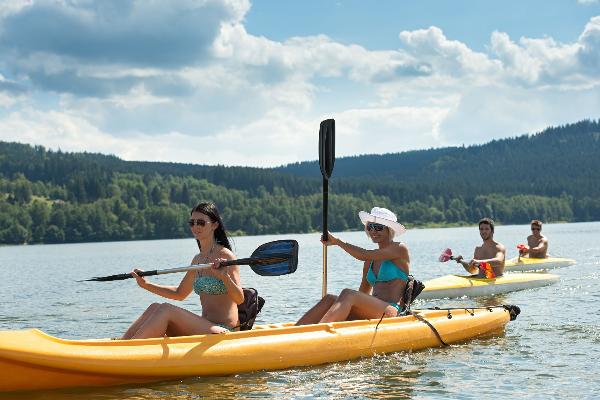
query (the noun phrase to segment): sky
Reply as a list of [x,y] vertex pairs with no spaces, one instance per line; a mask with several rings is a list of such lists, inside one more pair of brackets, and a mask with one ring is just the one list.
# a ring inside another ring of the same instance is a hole
[[600,0],[421,0],[417,1],[305,0],[139,0],[0,0],[0,140],[40,145],[56,150],[112,154],[127,160],[167,161],[200,164],[270,167],[318,158],[318,130],[321,119],[336,119],[336,156],[400,152],[409,150],[484,143],[491,140],[538,132],[547,127],[600,117]]

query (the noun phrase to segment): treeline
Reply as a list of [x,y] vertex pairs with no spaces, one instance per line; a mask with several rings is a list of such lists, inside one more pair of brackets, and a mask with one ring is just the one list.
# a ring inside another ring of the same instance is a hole
[[[10,244],[31,243],[53,243],[170,238],[182,238],[190,235],[186,224],[191,207],[199,200],[215,200],[221,209],[227,229],[236,234],[299,233],[319,230],[321,219],[321,193],[302,196],[289,196],[280,188],[271,192],[259,187],[257,196],[250,198],[246,192],[214,185],[206,181],[193,178],[155,177],[146,182],[138,175],[117,174],[107,190],[111,196],[86,203],[69,202],[69,193],[62,187],[47,184],[29,182],[22,175],[12,181],[1,178],[0,189],[7,194],[0,202],[0,243]],[[556,198],[528,195],[505,196],[496,194],[476,196],[472,198],[427,196],[423,201],[414,201],[403,204],[394,204],[389,198],[367,191],[359,195],[341,194],[330,194],[329,221],[330,228],[335,231],[359,229],[357,210],[368,210],[375,204],[385,206],[396,211],[400,220],[410,227],[429,224],[467,224],[487,215],[503,223],[523,223],[535,216],[549,221],[600,220],[600,199],[585,198],[578,201],[568,194]],[[585,217],[578,220],[577,215]]]
[[[221,210],[228,230],[238,234],[267,234],[317,231],[321,229],[321,197],[320,172],[316,163],[303,163],[276,169],[270,169],[124,161],[115,157],[97,154],[50,151],[40,146],[0,142],[0,243],[11,244],[178,238],[191,235],[186,224],[191,207],[201,200],[215,201]],[[600,220],[600,124],[592,120],[550,129],[539,134],[492,142],[479,146],[426,150],[393,155],[350,157],[337,160],[330,186],[329,225],[332,230],[359,229],[357,210],[369,210],[374,204],[395,210],[403,223],[410,227],[426,225],[470,224],[487,215],[502,224],[525,223],[534,217],[547,221],[583,221]],[[354,164],[365,167],[356,170]]]

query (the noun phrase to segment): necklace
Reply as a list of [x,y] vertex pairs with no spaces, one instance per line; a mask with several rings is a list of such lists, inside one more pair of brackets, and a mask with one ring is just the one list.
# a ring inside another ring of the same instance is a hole
[[[212,254],[216,244],[216,240],[215,242],[214,240],[212,246],[208,252],[208,253],[204,258],[203,256],[204,263],[208,263],[209,261],[209,259]],[[202,256],[201,257],[202,259]]]

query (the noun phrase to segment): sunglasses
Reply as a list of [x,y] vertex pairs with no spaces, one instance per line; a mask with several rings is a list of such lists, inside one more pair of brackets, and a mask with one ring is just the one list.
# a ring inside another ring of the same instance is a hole
[[370,231],[384,231],[382,230],[386,227],[384,225],[376,223],[368,223],[367,226],[367,230]]
[[532,227],[531,230],[534,231],[541,231],[541,228],[537,227]]
[[191,228],[192,227],[195,225],[202,227],[206,226],[209,222],[206,221],[202,219],[190,219],[189,221],[188,219],[188,224]]

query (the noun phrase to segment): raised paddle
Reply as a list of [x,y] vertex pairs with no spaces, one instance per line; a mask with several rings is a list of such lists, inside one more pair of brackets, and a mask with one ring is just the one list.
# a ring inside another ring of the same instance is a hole
[[[253,271],[259,275],[266,276],[276,276],[288,274],[295,272],[297,268],[298,258],[298,243],[294,240],[279,240],[266,243],[257,248],[250,257],[222,262],[220,266],[237,265],[249,265]],[[137,274],[141,276],[148,276],[184,272],[210,266],[212,264],[195,264],[183,267],[159,270],[144,271]],[[134,277],[129,273],[99,277],[95,277],[83,281],[111,281],[128,279]]]
[[[323,177],[323,240],[327,242],[328,236],[328,228],[327,224],[328,208],[328,181],[332,174],[335,160],[335,122],[332,118],[320,122],[319,139],[319,161],[321,173]],[[323,244],[323,274],[322,295],[324,298],[327,293],[327,245]]]
[[[446,262],[450,260],[456,261],[462,265],[468,270],[470,267],[470,263],[466,261],[460,256],[457,257],[453,256],[451,248],[446,248],[438,258],[438,261],[442,262]],[[477,263],[477,267],[485,274],[485,277],[491,279],[496,277],[490,264],[486,262]]]

